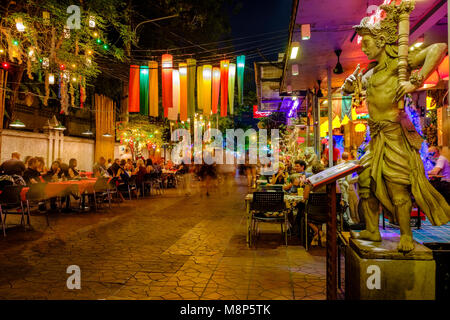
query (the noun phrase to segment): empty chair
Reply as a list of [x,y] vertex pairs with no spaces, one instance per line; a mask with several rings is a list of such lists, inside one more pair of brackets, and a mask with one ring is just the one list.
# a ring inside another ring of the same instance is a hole
[[3,216],[2,221],[2,227],[4,236],[6,236],[6,220],[8,214],[21,214],[21,224],[26,230],[26,224],[31,227],[31,222],[29,213],[27,210],[27,223],[25,223],[25,212],[22,199],[21,201],[21,192],[24,186],[18,186],[15,185],[11,186],[5,186],[2,191],[0,195],[0,214]]
[[252,218],[250,230],[250,245],[252,245],[255,237],[257,236],[259,229],[259,223],[280,223],[282,236],[284,236],[284,241],[287,246],[287,218],[286,209],[284,201],[284,192],[253,192],[253,202],[252,200],[250,207]]

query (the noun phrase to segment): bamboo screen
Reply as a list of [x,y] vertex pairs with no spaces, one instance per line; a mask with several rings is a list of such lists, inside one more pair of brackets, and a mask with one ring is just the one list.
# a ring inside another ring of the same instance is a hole
[[4,70],[0,70],[0,131],[3,127],[3,122],[5,107],[6,85],[7,83],[7,78],[8,72]]
[[[96,124],[96,133],[95,156],[95,162],[102,156],[106,159],[113,159],[114,155],[115,133],[115,103],[109,98],[102,95],[97,95],[96,93],[95,98]],[[106,137],[102,136],[106,133],[112,134],[112,137]]]

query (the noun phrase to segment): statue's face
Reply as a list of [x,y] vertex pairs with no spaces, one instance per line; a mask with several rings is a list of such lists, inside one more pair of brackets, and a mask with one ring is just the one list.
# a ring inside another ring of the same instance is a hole
[[381,54],[384,50],[385,43],[382,38],[377,40],[372,36],[367,34],[362,36],[362,50],[369,60],[378,60]]

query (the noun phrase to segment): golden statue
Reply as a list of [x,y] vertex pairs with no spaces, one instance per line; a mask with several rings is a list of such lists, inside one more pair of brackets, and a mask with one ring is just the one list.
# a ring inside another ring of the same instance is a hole
[[359,162],[364,168],[359,177],[359,191],[366,222],[366,229],[355,235],[359,238],[374,241],[381,241],[379,229],[379,213],[380,205],[399,222],[401,236],[398,251],[408,252],[414,249],[414,245],[410,225],[410,215],[412,207],[411,195],[433,225],[446,224],[450,218],[450,208],[446,201],[427,180],[419,151],[423,140],[416,130],[403,109],[404,95],[418,89],[444,58],[447,51],[447,45],[443,43],[434,44],[422,50],[417,50],[408,56],[409,16],[414,7],[413,1],[404,1],[398,6],[394,1],[390,4],[381,6],[384,17],[377,22],[366,16],[355,29],[362,38],[362,50],[372,62],[364,74],[360,73],[358,66],[354,73],[348,77],[342,87],[343,94],[359,93],[361,86],[365,93],[370,117],[368,121],[371,137],[367,152]]

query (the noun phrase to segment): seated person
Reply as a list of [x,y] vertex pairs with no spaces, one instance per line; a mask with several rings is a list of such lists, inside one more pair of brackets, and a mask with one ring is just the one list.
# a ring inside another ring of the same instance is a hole
[[433,184],[438,192],[442,194],[448,203],[450,203],[450,167],[448,159],[441,154],[441,149],[433,146],[428,149],[429,157],[436,161],[435,167],[427,174],[432,175],[439,175],[443,177],[437,182]]
[[305,185],[304,184],[306,180],[305,172],[306,164],[303,160],[296,160],[294,163],[294,173],[291,174],[288,179],[287,184],[283,186],[283,190],[284,190],[289,193],[297,193],[297,189],[303,185]]
[[68,174],[70,178],[71,179],[75,179],[79,177],[80,175],[78,171],[76,170],[77,164],[77,160],[73,158],[69,160],[69,163]]
[[[308,226],[314,231],[314,236],[311,243],[311,246],[318,245],[319,239],[320,236],[321,245],[324,246],[326,240],[325,233],[320,229],[319,231],[319,226],[315,225],[314,223],[308,222]],[[312,193],[312,185],[306,182],[303,194],[304,202],[306,202],[309,198],[310,193]],[[324,170],[326,168],[319,162],[315,162],[312,166],[312,174],[316,174]],[[313,192],[322,193],[326,192],[326,185],[323,185]],[[299,211],[297,216],[298,217],[303,214],[305,207],[303,202],[303,207],[299,207]],[[303,212],[300,212],[301,208]]]
[[17,152],[13,152],[10,160],[7,160],[1,164],[0,168],[0,172],[4,173],[3,174],[12,176],[13,175],[17,175],[22,176],[24,172],[26,169],[25,165],[20,159],[20,154]]
[[289,176],[287,172],[285,170],[285,166],[284,164],[280,162],[279,164],[279,168],[277,174],[274,174],[270,180],[270,183],[273,184],[282,184],[282,185],[286,184]]
[[63,174],[62,170],[61,170],[59,162],[55,161],[54,161],[51,166],[50,170],[43,176],[43,179],[47,182],[56,182],[62,178]]
[[38,169],[38,159],[36,158],[30,158],[28,162],[28,167],[25,171],[23,175],[23,177],[27,185],[35,184],[40,182],[40,172],[36,169]]
[[98,163],[95,164],[93,168],[94,176],[97,178],[104,177],[108,177],[109,175],[106,166],[106,160],[104,157],[100,157]]

